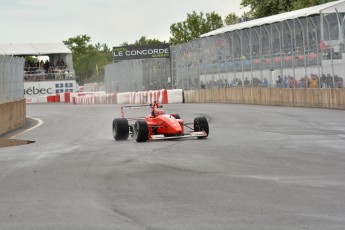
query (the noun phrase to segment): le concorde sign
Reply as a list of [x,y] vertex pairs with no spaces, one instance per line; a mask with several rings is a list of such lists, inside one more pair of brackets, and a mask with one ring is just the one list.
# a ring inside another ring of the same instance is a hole
[[131,46],[113,47],[113,51],[114,61],[128,60],[137,59],[141,59],[162,58],[170,58],[170,45],[168,44],[161,44],[157,45],[153,45],[135,46]]

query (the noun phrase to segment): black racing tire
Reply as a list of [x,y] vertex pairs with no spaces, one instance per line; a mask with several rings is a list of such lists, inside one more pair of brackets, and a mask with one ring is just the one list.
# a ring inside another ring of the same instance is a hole
[[175,114],[173,115],[172,116],[176,119],[181,119],[179,114]]
[[121,118],[117,118],[113,120],[112,131],[113,129],[113,135],[114,139],[118,141],[121,140],[127,140],[129,135],[129,127],[128,120],[126,119]]
[[147,122],[144,120],[138,120],[134,125],[134,138],[135,138],[137,142],[146,142],[149,138],[149,132]]
[[[201,131],[205,131],[207,135],[206,138],[209,134],[209,129],[208,122],[206,118],[207,117],[196,117],[194,120],[194,131],[196,132]],[[198,137],[198,139],[201,139],[206,137]]]

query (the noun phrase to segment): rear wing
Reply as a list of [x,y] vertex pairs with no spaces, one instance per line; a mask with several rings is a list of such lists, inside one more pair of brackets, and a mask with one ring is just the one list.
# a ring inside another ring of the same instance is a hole
[[153,105],[147,104],[143,105],[135,105],[125,106],[121,106],[121,118],[125,118],[124,115],[124,109],[140,109],[145,108],[149,108]]

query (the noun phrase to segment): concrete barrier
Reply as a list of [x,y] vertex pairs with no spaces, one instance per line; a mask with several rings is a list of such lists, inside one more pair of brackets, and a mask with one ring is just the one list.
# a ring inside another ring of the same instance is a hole
[[0,104],[0,115],[1,113],[0,120],[0,135],[6,133],[6,132],[14,130],[20,127],[25,124],[26,114],[26,101],[27,100],[23,99],[22,100],[16,101]]
[[291,88],[293,89],[287,88],[216,88],[214,89],[209,89],[187,90],[184,91],[184,97],[185,103],[222,103],[243,104],[266,105],[284,106],[303,107],[319,108],[340,109],[345,110],[345,89],[329,89]]

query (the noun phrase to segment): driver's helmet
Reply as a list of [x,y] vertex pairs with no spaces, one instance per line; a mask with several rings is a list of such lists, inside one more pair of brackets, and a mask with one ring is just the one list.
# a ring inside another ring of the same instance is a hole
[[162,115],[166,114],[165,113],[164,110],[160,108],[156,108],[154,111],[155,116]]

